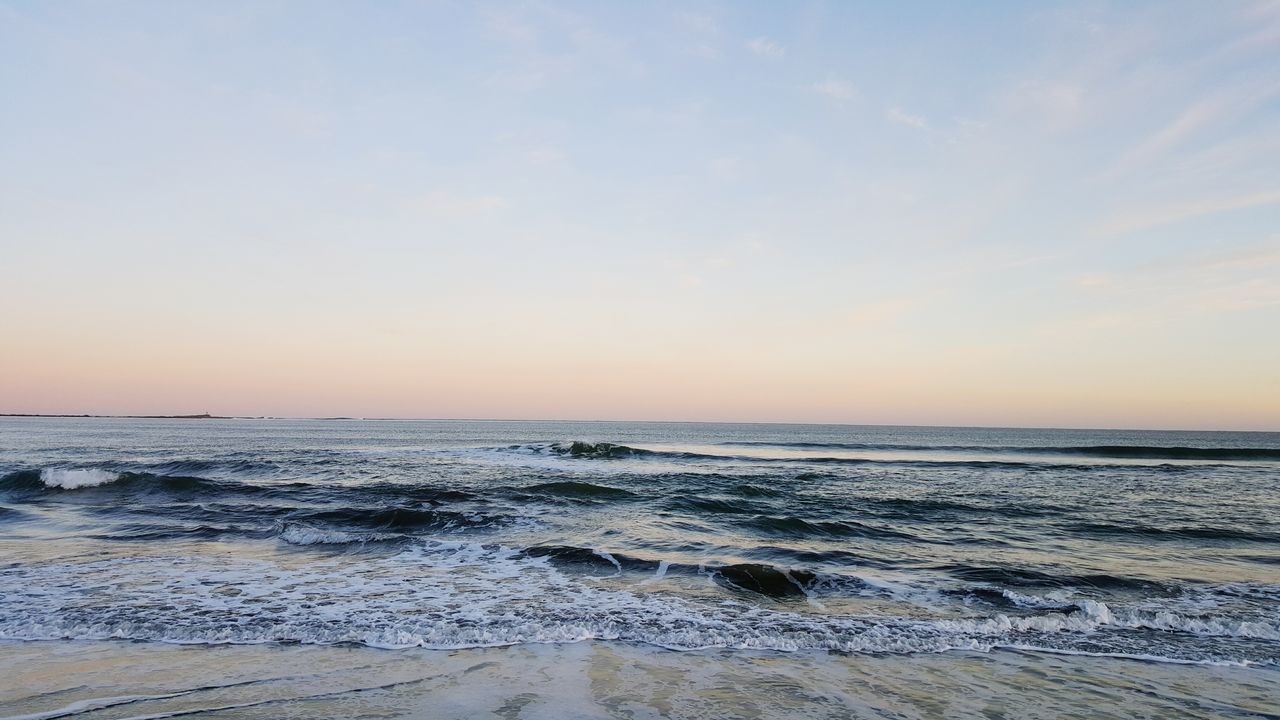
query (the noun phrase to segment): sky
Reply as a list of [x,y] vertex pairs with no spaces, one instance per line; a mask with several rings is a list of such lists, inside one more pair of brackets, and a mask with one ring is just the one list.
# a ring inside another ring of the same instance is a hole
[[662,420],[1280,430],[1280,2],[653,2],[0,2],[0,412]]

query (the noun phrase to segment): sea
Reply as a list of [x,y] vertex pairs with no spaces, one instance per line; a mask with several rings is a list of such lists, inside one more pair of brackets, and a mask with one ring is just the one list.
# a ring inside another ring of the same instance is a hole
[[0,418],[0,716],[13,718],[268,717],[940,717],[1280,717],[1280,433],[1191,432],[692,423],[226,419]]

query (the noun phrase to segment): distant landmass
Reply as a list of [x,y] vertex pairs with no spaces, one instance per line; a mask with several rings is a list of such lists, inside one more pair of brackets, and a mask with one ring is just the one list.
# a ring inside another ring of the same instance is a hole
[[0,417],[44,417],[67,418],[115,418],[138,419],[247,419],[233,416],[217,416],[206,413],[186,415],[106,415],[84,414],[45,414],[23,413],[0,413]]

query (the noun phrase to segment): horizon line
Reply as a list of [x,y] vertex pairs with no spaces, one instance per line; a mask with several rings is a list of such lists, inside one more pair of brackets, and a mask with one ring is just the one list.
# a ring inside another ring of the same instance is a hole
[[170,414],[9,413],[0,413],[0,418],[36,418],[174,420],[298,420],[331,421],[428,422],[554,423],[579,424],[599,423],[737,425],[777,425],[946,429],[1097,431],[1116,432],[1243,433],[1280,434],[1280,429],[1181,428],[1099,427],[1075,426],[1062,427],[1031,425],[969,425],[890,423],[768,421],[592,419],[485,418],[473,417],[383,417],[252,415]]

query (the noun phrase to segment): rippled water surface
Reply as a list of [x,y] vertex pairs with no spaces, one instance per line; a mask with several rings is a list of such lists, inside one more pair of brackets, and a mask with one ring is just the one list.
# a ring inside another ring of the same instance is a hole
[[170,643],[348,643],[380,648],[467,648],[614,639],[668,653],[711,649],[841,655],[1018,651],[1247,669],[1268,685],[1280,660],[1280,434],[1191,433],[706,424],[186,420],[0,418],[0,640],[123,639]]

